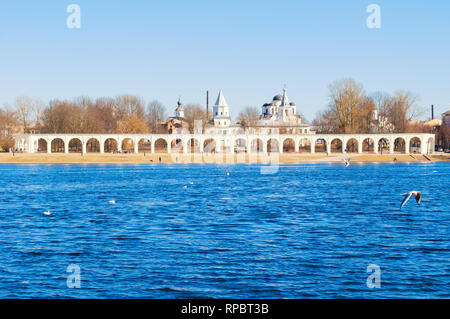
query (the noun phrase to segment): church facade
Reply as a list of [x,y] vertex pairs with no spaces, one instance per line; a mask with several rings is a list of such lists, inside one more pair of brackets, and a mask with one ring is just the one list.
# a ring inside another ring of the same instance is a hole
[[226,100],[222,91],[219,92],[216,102],[213,108],[213,118],[205,130],[205,134],[215,134],[223,136],[221,143],[224,147],[223,151],[231,147],[231,140],[230,136],[247,133],[254,134],[313,134],[315,133],[309,124],[304,123],[304,119],[297,113],[295,102],[290,102],[287,94],[287,90],[283,89],[283,95],[279,94],[275,96],[270,103],[266,103],[262,106],[262,110],[260,115],[254,126],[250,127],[245,130],[239,123],[235,123],[231,120],[230,113],[230,108]]
[[311,126],[305,123],[303,118],[297,112],[296,105],[294,102],[290,102],[287,95],[287,91],[285,88],[282,95],[278,94],[274,96],[271,102],[263,104],[262,109],[262,113],[254,128],[257,133],[270,134],[275,133],[286,134],[315,134],[311,127]]
[[[232,148],[233,136],[244,134],[262,134],[266,135],[273,134],[315,134],[310,125],[306,124],[301,116],[297,113],[296,104],[290,101],[287,95],[287,90],[283,89],[283,94],[278,94],[274,96],[271,102],[264,104],[261,108],[261,113],[253,126],[245,129],[240,123],[232,121],[230,114],[230,108],[222,91],[219,92],[212,111],[212,119],[208,121],[204,127],[203,134],[216,135],[222,137],[218,144],[222,146],[216,151],[225,152]],[[169,134],[189,134],[189,126],[184,117],[184,110],[180,99],[175,110],[175,116],[169,118],[166,122],[167,129]],[[237,148],[242,147],[237,144]]]

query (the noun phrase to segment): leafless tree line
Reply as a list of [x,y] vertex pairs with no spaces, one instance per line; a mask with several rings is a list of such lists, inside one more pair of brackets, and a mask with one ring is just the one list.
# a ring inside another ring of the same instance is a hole
[[[52,100],[46,105],[42,101],[25,96],[17,97],[12,105],[4,104],[0,109],[0,150],[7,150],[13,147],[12,133],[32,132],[49,133],[167,133],[163,123],[166,119],[166,108],[160,101],[154,100],[146,104],[142,98],[126,94],[114,98],[108,97],[99,98],[94,100],[89,97],[79,97],[72,100]],[[189,104],[184,107],[185,113],[185,119],[189,124],[189,128],[193,132],[195,120],[201,120],[206,123],[206,113],[200,105],[194,104]]]
[[389,132],[402,132],[421,131],[428,130],[421,124],[417,120],[424,115],[424,110],[417,105],[418,97],[409,92],[403,91],[397,91],[392,95],[382,92],[378,92],[371,94],[366,94],[362,85],[351,79],[344,79],[333,82],[329,88],[330,92],[329,103],[326,109],[317,113],[316,117],[313,122],[318,131],[324,133],[366,133]]

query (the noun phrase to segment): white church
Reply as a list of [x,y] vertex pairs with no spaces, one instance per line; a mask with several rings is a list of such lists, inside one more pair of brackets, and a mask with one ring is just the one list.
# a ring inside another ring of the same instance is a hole
[[[256,134],[274,134],[278,133],[283,134],[314,134],[314,132],[309,124],[306,124],[301,116],[297,114],[296,105],[294,102],[290,102],[287,95],[287,91],[285,88],[282,94],[275,95],[271,102],[263,104],[261,114],[255,126],[248,129],[249,133]],[[241,134],[244,132],[242,126],[232,121],[230,115],[230,108],[224,96],[222,91],[220,91],[213,109],[213,125],[206,128],[205,133],[212,134],[221,134],[225,135],[234,134]]]
[[[267,103],[263,105],[261,114],[255,126],[247,128],[247,133],[254,134],[313,134],[315,133],[308,124],[305,124],[303,118],[297,114],[295,103],[289,101],[285,88],[282,95],[279,94],[274,97],[271,103]],[[206,126],[205,133],[223,136],[220,142],[223,151],[231,148],[232,140],[232,136],[246,133],[241,125],[232,121],[230,115],[230,108],[221,90],[213,107],[213,118],[209,125]],[[245,148],[245,145],[237,145],[237,147]]]

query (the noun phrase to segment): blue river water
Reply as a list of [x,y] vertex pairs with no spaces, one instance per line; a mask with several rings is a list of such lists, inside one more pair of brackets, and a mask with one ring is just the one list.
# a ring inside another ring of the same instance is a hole
[[[340,298],[450,298],[450,163],[374,164],[353,164],[346,168],[341,163],[331,164],[299,164],[281,165],[268,174],[264,165],[163,164],[141,165],[0,165],[0,298]],[[380,266],[380,288],[369,288],[367,267],[372,264]],[[422,203],[418,206],[413,198],[400,210],[401,193],[417,189],[423,193]],[[79,267],[80,288],[68,288],[69,264]]]

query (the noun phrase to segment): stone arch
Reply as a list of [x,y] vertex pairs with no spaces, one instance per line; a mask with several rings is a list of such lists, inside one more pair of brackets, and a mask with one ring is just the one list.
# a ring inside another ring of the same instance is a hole
[[422,141],[420,138],[415,136],[416,137],[412,137],[409,142],[409,152],[412,153],[421,153]]
[[215,153],[216,151],[217,144],[215,140],[216,139],[210,138],[206,139],[205,139],[203,143],[203,148],[205,153]]
[[122,138],[121,146],[122,152],[127,153],[133,153],[134,151],[134,142],[132,138],[124,138],[123,140]]
[[68,148],[68,152],[71,153],[82,153],[83,149],[83,145],[81,140],[78,138],[73,138],[69,140]]
[[183,143],[182,139],[178,138],[171,140],[171,152],[174,153],[183,153]]
[[358,153],[358,143],[357,139],[353,138],[351,138],[347,141],[346,146],[346,152],[349,153]]
[[54,153],[64,153],[65,151],[65,145],[64,141],[60,138],[54,138],[51,142],[51,152]]
[[259,152],[263,152],[264,147],[264,143],[263,143],[262,139],[258,138],[256,138],[252,140],[250,144],[251,150],[251,152],[257,153]]
[[302,138],[299,140],[299,144],[298,151],[300,153],[311,153],[311,143],[310,139],[306,138]]
[[112,138],[109,138],[105,140],[104,145],[104,151],[108,153],[117,152],[118,150],[118,143],[116,139]]
[[283,153],[294,153],[296,152],[295,147],[295,141],[291,138],[286,138],[283,142]]
[[90,138],[86,143],[86,152],[89,153],[99,153],[100,151],[100,143],[98,139],[94,138]]
[[315,141],[315,152],[318,153],[326,153],[327,151],[327,141],[323,138],[317,138]]
[[237,153],[246,153],[247,151],[247,144],[245,139],[243,138],[237,138],[234,142],[234,152]]
[[187,145],[187,149],[189,153],[200,153],[200,145],[199,140],[195,138],[192,138],[188,140]]
[[48,146],[47,140],[43,138],[39,138],[37,144],[37,151],[40,152],[47,152]]
[[375,146],[374,141],[372,138],[368,137],[362,141],[362,151],[368,153],[374,153],[375,151]]
[[151,151],[151,141],[147,138],[141,138],[138,142],[138,152],[146,152],[150,153]]
[[390,149],[390,142],[388,138],[384,137],[379,139],[377,145],[378,149],[378,153],[382,155],[384,151],[384,153],[389,153]]
[[397,137],[394,141],[394,153],[406,153],[406,143],[405,139],[401,137]]
[[279,153],[280,151],[280,147],[279,142],[278,140],[274,138],[270,138],[267,142],[267,152],[270,153]]
[[167,141],[163,138],[158,138],[154,143],[155,152],[158,153],[168,153],[168,145]]
[[330,147],[330,152],[333,153],[342,153],[343,151],[343,143],[341,139],[339,138],[335,138],[331,140]]

